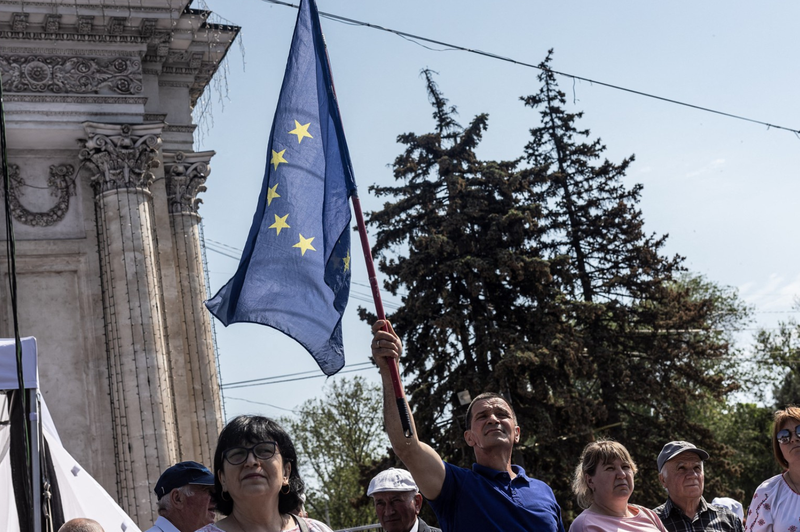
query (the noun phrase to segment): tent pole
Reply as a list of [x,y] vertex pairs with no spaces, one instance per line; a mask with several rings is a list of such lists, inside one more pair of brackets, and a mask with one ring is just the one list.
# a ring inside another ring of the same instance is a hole
[[39,407],[37,397],[37,388],[28,389],[29,395],[29,404],[31,408],[30,418],[31,438],[31,462],[33,509],[33,532],[42,532],[41,483],[41,476],[39,420]]

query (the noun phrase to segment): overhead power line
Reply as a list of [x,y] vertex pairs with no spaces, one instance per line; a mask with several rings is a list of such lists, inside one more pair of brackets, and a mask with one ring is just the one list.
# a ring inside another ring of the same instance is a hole
[[[665,102],[731,118],[758,124],[773,128],[791,132],[800,138],[800,129],[782,126],[763,121],[705,107],[625,87],[551,69],[546,69],[537,65],[490,53],[404,32],[374,24],[320,11],[319,15],[331,20],[348,24],[362,26],[398,35],[428,49],[432,49],[414,41],[418,40],[446,47],[452,50],[463,51],[514,64],[543,71],[548,71],[554,74],[576,80],[582,81],[633,94]],[[298,5],[278,0],[261,0],[269,3],[282,5],[298,9]]]
[[[309,371],[251,380],[220,384],[222,389],[226,390],[259,386],[297,381],[317,378],[328,377],[328,376],[316,370]],[[344,367],[335,375],[340,375],[355,372],[368,370],[374,368],[372,362],[363,362]]]

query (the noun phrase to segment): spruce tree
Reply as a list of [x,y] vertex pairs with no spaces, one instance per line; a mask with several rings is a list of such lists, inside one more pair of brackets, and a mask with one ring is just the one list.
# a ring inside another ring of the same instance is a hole
[[[532,138],[525,150],[543,216],[542,258],[560,266],[550,269],[562,297],[559,307],[562,320],[569,324],[570,348],[579,351],[560,354],[566,367],[573,367],[572,386],[555,394],[549,431],[540,426],[541,445],[531,453],[543,474],[554,477],[559,493],[569,495],[562,462],[575,460],[584,444],[602,435],[625,443],[647,472],[638,483],[636,500],[655,504],[664,497],[652,466],[664,442],[686,439],[718,455],[724,451],[708,428],[693,420],[692,409],[702,398],[720,398],[737,387],[730,374],[720,372],[734,352],[729,329],[744,313],[734,294],[732,307],[724,307],[725,298],[714,297],[713,286],[696,279],[682,278],[682,257],[664,254],[665,237],[646,234],[639,204],[642,185],[626,186],[623,179],[634,157],[615,163],[603,158],[605,148],[600,139],[590,139],[590,132],[577,126],[583,114],[566,110],[566,99],[550,69],[552,50],[541,65],[539,93],[523,98],[526,105],[539,111],[541,123],[531,130]],[[577,356],[583,363],[569,362]]]
[[381,269],[389,278],[387,289],[394,295],[402,294],[403,307],[389,317],[405,343],[403,367],[406,382],[421,439],[433,442],[443,455],[469,461],[471,453],[458,451],[464,447],[462,419],[465,408],[457,400],[457,393],[466,389],[474,396],[484,390],[508,388],[498,370],[509,354],[529,350],[541,344],[538,323],[555,295],[550,292],[549,267],[538,251],[540,208],[533,199],[530,180],[517,171],[518,161],[482,161],[474,154],[489,121],[486,114],[477,115],[465,129],[456,120],[456,111],[441,94],[429,70],[424,73],[435,122],[435,131],[421,135],[406,133],[397,138],[407,149],[394,161],[394,175],[401,184],[394,187],[374,186],[369,190],[377,196],[394,198],[382,210],[368,214],[368,222],[379,229],[373,249]]
[[549,67],[551,55],[540,65],[541,90],[523,101],[540,112],[540,119],[519,161],[481,161],[474,152],[488,126],[488,116],[479,114],[465,129],[456,122],[456,113],[434,83],[431,72],[424,72],[435,121],[435,131],[422,135],[408,133],[397,137],[406,149],[393,163],[398,186],[370,188],[377,196],[389,198],[382,209],[367,217],[378,233],[374,249],[390,292],[403,297],[403,306],[390,317],[405,344],[404,375],[421,440],[430,442],[445,459],[469,468],[474,456],[463,440],[463,413],[457,393],[495,391],[505,395],[516,412],[523,436],[514,461],[552,486],[569,522],[578,513],[569,481],[584,444],[599,437],[612,437],[626,445],[642,468],[634,501],[654,507],[665,497],[656,479],[655,460],[664,442],[686,438],[720,457],[731,451],[720,444],[695,413],[700,400],[718,400],[737,386],[726,366],[734,352],[729,331],[742,316],[736,295],[714,293],[714,284],[682,276],[682,259],[664,254],[665,238],[646,234],[639,205],[641,185],[627,187],[622,180],[634,157],[615,164],[603,158],[604,146],[576,125],[583,113],[571,113]]

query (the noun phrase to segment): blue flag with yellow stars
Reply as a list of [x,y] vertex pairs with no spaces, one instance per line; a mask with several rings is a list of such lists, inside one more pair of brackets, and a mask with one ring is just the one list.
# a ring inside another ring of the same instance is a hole
[[303,345],[315,359],[325,374],[332,375],[344,366],[341,320],[348,300],[350,284],[350,216],[349,198],[355,191],[354,177],[340,117],[315,0],[302,0],[269,141],[265,174],[257,208],[239,266],[234,276],[205,306],[224,324],[250,322],[268,325],[285,333]]

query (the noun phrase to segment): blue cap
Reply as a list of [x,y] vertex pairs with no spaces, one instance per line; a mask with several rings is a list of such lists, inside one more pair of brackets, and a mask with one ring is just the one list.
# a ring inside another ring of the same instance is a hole
[[195,485],[214,486],[214,476],[208,468],[194,461],[184,461],[170,467],[163,472],[156,484],[154,491],[159,500],[174,489],[178,488],[191,484]]

